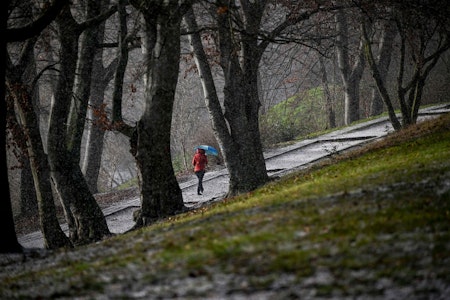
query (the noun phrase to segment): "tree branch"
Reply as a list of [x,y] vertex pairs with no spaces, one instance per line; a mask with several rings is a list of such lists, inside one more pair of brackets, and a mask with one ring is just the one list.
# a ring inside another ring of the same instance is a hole
[[37,35],[51,23],[57,16],[64,6],[69,4],[69,0],[55,0],[53,4],[48,8],[44,14],[35,21],[24,26],[25,27],[6,29],[6,33],[2,35],[5,39],[7,43],[10,42],[16,42],[25,40]]

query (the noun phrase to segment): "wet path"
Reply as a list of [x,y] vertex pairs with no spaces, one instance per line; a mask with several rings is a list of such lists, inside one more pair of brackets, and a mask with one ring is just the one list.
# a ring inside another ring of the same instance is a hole
[[[266,161],[266,166],[269,176],[282,176],[294,171],[304,168],[326,157],[382,138],[394,131],[387,117],[382,117],[314,138],[301,141],[291,145],[280,148],[270,150],[264,153]],[[204,192],[202,196],[197,195],[197,180],[194,175],[187,181],[180,183],[186,207],[196,207],[206,203],[223,199],[228,189],[229,178],[226,168],[221,170],[206,172],[204,179]],[[132,218],[132,212],[140,206],[140,198],[132,198],[103,209],[110,231],[114,233],[121,233],[126,231],[134,225]],[[42,235],[39,231],[19,237],[19,241],[25,248],[43,248],[43,243]],[[420,111],[419,121],[450,112],[450,104],[425,108]],[[63,223],[62,228],[67,232],[67,225]]]

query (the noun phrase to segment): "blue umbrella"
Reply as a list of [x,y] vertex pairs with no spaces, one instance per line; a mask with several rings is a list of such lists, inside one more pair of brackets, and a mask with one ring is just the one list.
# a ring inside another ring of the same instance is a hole
[[207,145],[199,145],[194,148],[194,150],[201,149],[205,150],[205,152],[207,155],[211,155],[218,156],[218,152],[214,147]]

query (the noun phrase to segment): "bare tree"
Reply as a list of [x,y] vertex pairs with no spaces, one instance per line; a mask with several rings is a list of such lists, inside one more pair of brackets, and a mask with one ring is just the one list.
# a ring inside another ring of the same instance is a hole
[[239,5],[233,1],[216,1],[210,8],[210,23],[207,27],[217,30],[209,34],[209,38],[216,43],[217,61],[224,79],[223,93],[223,107],[222,107],[206,53],[193,15],[187,15],[186,20],[191,36],[191,43],[203,85],[205,101],[211,115],[214,130],[226,163],[230,176],[229,196],[250,191],[264,184],[269,180],[262,151],[259,127],[259,110],[260,106],[258,72],[262,56],[270,43],[304,42],[303,38],[298,38],[299,31],[292,28],[296,25],[306,20],[318,12],[337,9],[332,5],[319,5],[294,1],[285,1],[282,5],[284,15],[275,22],[262,22],[270,19],[272,7],[268,1],[239,1]]
[[181,22],[184,12],[190,5],[189,1],[180,3],[174,0],[164,1],[159,0],[149,1],[136,0],[131,3],[142,13],[143,31],[142,45],[147,67],[145,78],[145,107],[141,118],[138,123],[135,156],[142,180],[141,185],[141,207],[136,222],[136,228],[150,223],[157,219],[181,212],[184,208],[181,190],[176,179],[173,168],[170,150],[170,130],[171,126],[175,93],[178,79],[180,54],[180,30]]
[[[26,148],[26,132],[21,126],[14,113],[14,109],[10,109],[8,121],[8,130],[12,138],[8,140],[8,144],[14,144],[9,148],[15,156],[18,163],[16,167],[10,165],[11,173],[13,169],[20,170],[20,179],[19,181],[20,187],[17,191],[20,196],[20,216],[25,218],[31,216],[38,215],[38,206],[31,167]],[[17,75],[19,81],[28,82],[34,82],[36,75],[36,65],[32,45],[35,45],[36,37],[31,40],[27,40],[31,43],[14,43],[8,45],[8,73]],[[15,20],[13,25],[11,21],[9,25],[19,26],[23,26],[30,22],[30,18],[33,14],[27,12],[32,12],[34,7],[32,1],[22,1],[21,3],[17,3],[17,7],[10,12],[10,19]],[[38,89],[33,89],[30,101],[34,111],[38,111],[39,96]],[[22,61],[19,68],[9,68],[11,60]],[[8,100],[13,98],[10,90]],[[23,60],[28,63],[25,67]],[[15,107],[11,103],[10,108]],[[25,55],[29,57],[24,58]]]
[[[191,43],[196,59],[204,90],[205,100],[213,121],[213,127],[219,142],[230,176],[229,196],[249,191],[254,189],[268,181],[260,140],[258,115],[260,103],[258,98],[257,85],[257,65],[260,59],[261,55],[256,43],[256,36],[247,36],[240,42],[246,55],[241,58],[237,55],[232,23],[228,21],[232,19],[230,7],[225,3],[219,1],[216,18],[219,38],[218,50],[220,48],[220,65],[223,71],[225,81],[224,92],[224,114],[218,98],[214,82],[198,31],[196,21],[192,11],[186,16],[186,21],[191,32]],[[265,1],[259,4],[251,4],[245,1],[245,13],[249,15],[252,10],[256,13],[255,18],[249,21],[247,30],[254,32],[258,30],[265,5]],[[245,59],[242,66],[240,59]],[[248,172],[249,168],[253,172]]]
[[[448,27],[450,20],[448,12],[448,3],[444,1],[435,1],[431,7],[421,1],[412,0],[406,2],[398,1],[378,3],[374,6],[368,5],[369,9],[363,5],[361,6],[372,16],[364,24],[364,35],[366,47],[366,53],[371,71],[379,92],[387,108],[392,125],[397,130],[415,123],[422,100],[423,90],[429,75],[438,62],[442,54],[450,49],[450,34]],[[375,20],[380,16],[394,22],[400,38],[399,45],[399,66],[397,71],[396,92],[395,96],[389,94],[386,83],[378,66],[373,51],[371,33],[368,29],[370,20]],[[395,114],[393,101],[394,97],[398,100],[401,112],[402,119],[401,122]]]
[[[397,36],[397,32],[394,23],[387,20],[380,20],[381,30],[379,39],[378,43],[373,43],[378,45],[378,54],[374,58],[374,62],[377,66],[380,75],[380,79],[384,82],[386,82],[394,48],[393,49],[395,37]],[[375,86],[372,90],[370,114],[372,116],[380,115],[383,111],[383,101],[380,94]]]
[[[95,26],[106,19],[113,13],[114,9],[109,10],[96,19],[91,19],[79,25],[75,20],[69,7],[65,7],[57,18],[58,34],[61,49],[60,64],[60,75],[58,79],[50,116],[47,148],[52,178],[65,210],[71,240],[78,244],[98,240],[110,234],[106,221],[100,208],[96,202],[82,174],[79,162],[80,141],[84,126],[86,110],[90,79],[76,81],[77,63],[80,68],[84,65],[92,64],[92,61],[78,61],[78,38],[83,31],[91,26]],[[96,34],[92,34],[93,42],[95,43]],[[93,49],[89,49],[90,55],[91,59]]]
[[32,64],[28,61],[35,58],[31,55],[37,38],[27,40],[21,58],[17,64],[13,65],[8,55],[7,58],[7,83],[9,95],[13,99],[14,105],[21,127],[24,137],[21,137],[26,145],[24,150],[29,158],[38,204],[40,225],[44,240],[44,246],[49,249],[54,249],[62,247],[71,247],[72,245],[70,241],[60,227],[56,214],[56,210],[51,185],[49,166],[42,142],[39,129],[38,118],[32,103],[32,95],[33,85],[29,86],[23,82],[22,76],[25,72],[26,67]]
[[[96,74],[92,79],[86,128],[86,147],[82,164],[83,172],[92,192],[96,193],[98,189],[97,185],[101,166],[105,131],[116,131],[130,138],[135,126],[128,120],[124,121],[123,106],[126,101],[124,97],[127,86],[133,93],[137,93],[136,81],[128,85],[127,74],[132,73],[140,74],[131,66],[132,72],[128,72],[129,56],[131,51],[140,47],[140,42],[137,33],[140,25],[134,19],[139,14],[127,7],[128,1],[117,1],[118,9],[117,18],[111,20],[107,28],[103,22],[98,29],[97,46],[97,52],[94,58],[92,74]],[[112,102],[108,103],[107,88],[112,79]],[[113,42],[106,42],[112,38]],[[113,109],[109,110],[110,104]],[[109,63],[105,67],[104,63]]]
[[[50,22],[52,22],[61,9],[67,4],[67,0],[55,0],[54,4],[49,7],[41,17],[20,28],[11,28],[7,29],[7,24],[10,1],[2,1],[2,16],[1,29],[6,34],[2,39],[0,47],[1,51],[0,56],[3,65],[6,61],[6,43],[11,42],[24,40],[39,34]],[[22,248],[18,242],[15,231],[10,199],[10,195],[9,184],[3,185],[4,192],[4,196],[1,202],[1,207],[2,219],[4,232],[0,248],[0,252],[22,252]],[[1,138],[0,148],[2,152],[1,163],[1,169],[3,173],[3,178],[8,178],[8,172],[7,167],[5,138]],[[6,128],[6,110],[7,112],[6,101],[1,101],[0,114],[1,118],[0,123],[0,131],[4,136]],[[6,66],[2,65],[0,69],[1,88],[0,89],[0,98],[4,100],[5,94],[5,72]]]

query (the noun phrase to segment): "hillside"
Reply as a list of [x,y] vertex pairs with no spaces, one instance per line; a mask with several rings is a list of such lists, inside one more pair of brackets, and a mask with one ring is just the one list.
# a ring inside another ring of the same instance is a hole
[[392,134],[383,140],[333,158],[315,166],[273,182],[252,193],[229,199],[169,219],[140,230],[111,238],[102,242],[68,251],[28,253],[25,261],[13,256],[2,257],[0,276],[0,298],[60,298],[99,299],[122,298],[161,299],[315,299],[323,298],[344,299],[352,298],[377,299],[450,299],[450,113],[435,120],[423,122],[399,133]]

